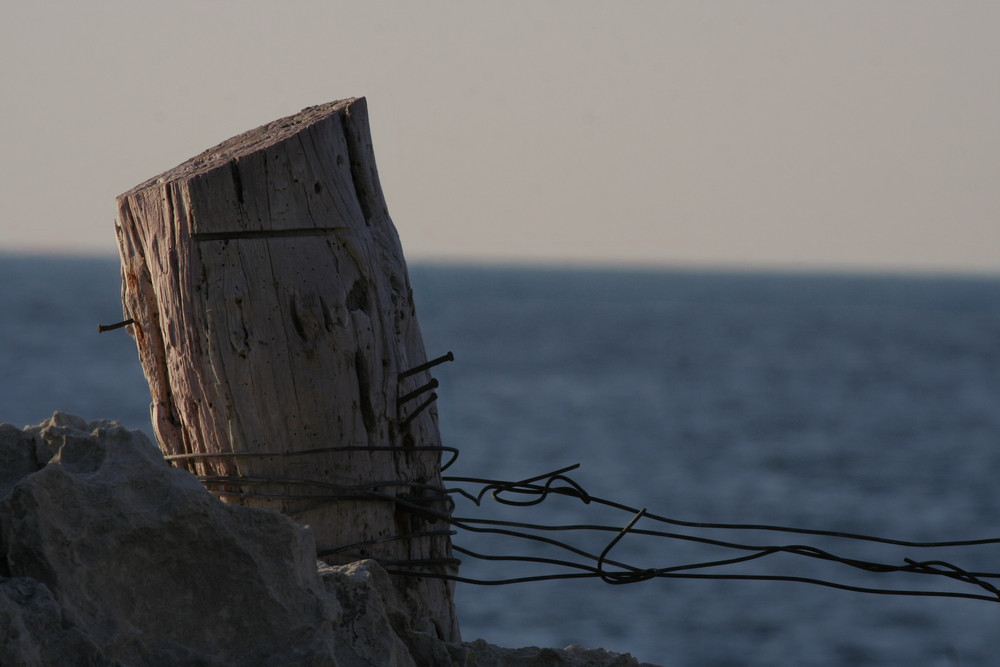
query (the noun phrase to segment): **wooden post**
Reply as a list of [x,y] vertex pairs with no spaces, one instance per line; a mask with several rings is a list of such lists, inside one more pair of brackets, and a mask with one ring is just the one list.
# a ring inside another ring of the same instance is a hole
[[[118,197],[116,228],[122,263],[124,308],[150,388],[153,429],[165,455],[192,471],[226,502],[277,509],[312,527],[320,556],[334,563],[369,557],[391,564],[421,561],[428,572],[455,571],[447,524],[420,511],[449,512],[440,477],[440,435],[429,391],[416,391],[431,382],[431,370],[406,373],[426,360],[402,250],[379,184],[364,98],[313,107],[231,139]],[[439,578],[394,577],[416,624],[450,642],[460,639],[453,603],[453,584]]]

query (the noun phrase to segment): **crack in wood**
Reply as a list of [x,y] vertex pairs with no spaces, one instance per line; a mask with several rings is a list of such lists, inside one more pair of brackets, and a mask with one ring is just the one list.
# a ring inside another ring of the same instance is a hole
[[211,232],[197,232],[191,235],[195,241],[224,241],[250,239],[260,239],[315,236],[323,236],[347,229],[347,226],[339,227],[311,228],[298,228],[279,230],[254,230]]
[[234,185],[234,188],[238,203],[242,206],[244,204],[245,194],[241,176],[239,169],[237,160],[230,160],[230,167]]

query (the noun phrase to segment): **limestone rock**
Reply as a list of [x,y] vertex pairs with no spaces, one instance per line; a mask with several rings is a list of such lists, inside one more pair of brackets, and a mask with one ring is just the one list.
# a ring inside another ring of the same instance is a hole
[[395,603],[396,597],[387,573],[372,560],[364,560],[341,566],[330,566],[322,561],[318,562],[319,571],[328,592],[337,597],[342,607],[343,613],[337,632],[336,653],[339,665],[392,667],[412,667],[416,665],[403,638],[409,630],[409,615]]
[[[333,623],[339,615],[335,599],[325,593],[316,574],[314,546],[309,532],[277,512],[227,506],[216,499],[189,473],[169,467],[160,453],[140,432],[129,432],[114,422],[87,422],[59,413],[45,423],[21,433],[6,427],[0,434],[0,451],[5,460],[20,461],[19,471],[31,469],[31,451],[36,452],[35,465],[43,463],[37,452],[55,451],[49,463],[22,478],[0,502],[0,550],[6,562],[6,576],[34,579],[40,601],[46,588],[57,601],[71,635],[81,634],[102,650],[104,660],[135,664],[333,664]],[[17,643],[8,625],[5,644]]]
[[0,665],[18,665],[43,667],[48,665],[71,664],[83,666],[115,664],[105,658],[99,648],[63,616],[63,611],[47,587],[37,581],[27,578],[0,579]]
[[563,649],[553,649],[532,647],[515,649],[497,647],[481,640],[459,644],[446,643],[432,634],[414,628],[387,573],[374,560],[362,560],[348,565],[332,567],[320,563],[320,574],[328,590],[337,596],[343,608],[341,625],[337,631],[337,657],[340,665],[369,667],[642,667],[631,655],[572,646]]
[[208,492],[190,473],[168,466],[159,450],[140,433],[108,421],[90,422],[58,412],[44,424],[23,430],[0,424],[0,665],[198,665],[208,667],[236,665],[309,665],[328,667],[619,667],[639,665],[632,657],[595,649],[505,649],[484,642],[446,643],[420,619],[412,619],[397,587],[374,559],[333,566],[318,562],[311,532],[276,511],[227,505]]

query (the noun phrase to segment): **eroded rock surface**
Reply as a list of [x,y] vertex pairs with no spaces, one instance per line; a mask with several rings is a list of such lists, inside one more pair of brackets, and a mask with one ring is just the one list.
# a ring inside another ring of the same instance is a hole
[[430,665],[496,667],[556,665],[619,666],[638,664],[633,658],[596,649],[504,649],[479,641],[451,645],[417,629],[384,570],[371,560],[335,567],[317,563],[311,532],[277,512],[226,505],[213,496],[190,473],[170,467],[146,436],[109,421],[90,422],[58,412],[41,425],[21,430],[7,424],[0,425],[0,665],[299,665],[401,667]]
[[[329,664],[333,654],[333,625],[340,615],[335,597],[324,594],[317,575],[314,547],[308,532],[277,513],[224,505],[209,494],[191,474],[169,467],[156,447],[138,432],[129,432],[114,422],[87,422],[58,412],[48,422],[21,433],[6,427],[0,435],[4,460],[16,460],[24,474],[0,502],[0,543],[8,576],[35,582],[57,600],[64,623],[98,647],[104,659],[129,664],[291,664]],[[32,451],[36,472],[29,472]]]

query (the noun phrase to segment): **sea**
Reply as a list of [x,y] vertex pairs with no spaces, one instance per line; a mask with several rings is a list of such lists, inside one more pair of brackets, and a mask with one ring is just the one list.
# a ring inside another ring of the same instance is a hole
[[[659,665],[995,665],[1000,620],[999,578],[1000,513],[1000,277],[696,270],[641,270],[412,264],[409,274],[429,358],[451,351],[455,360],[436,367],[438,417],[444,444],[459,449],[459,459],[445,471],[449,486],[477,494],[491,479],[552,489],[549,494],[486,493],[478,504],[455,492],[455,515],[466,521],[453,538],[467,583],[457,584],[456,599],[463,636],[504,646],[601,647]],[[109,418],[151,435],[148,391],[132,340],[122,329],[98,334],[97,326],[122,320],[118,259],[0,255],[0,422],[35,425],[59,409],[91,420]],[[924,543],[987,540],[977,545],[928,547]],[[485,522],[517,522],[518,529]],[[904,543],[860,540],[859,535]]]

